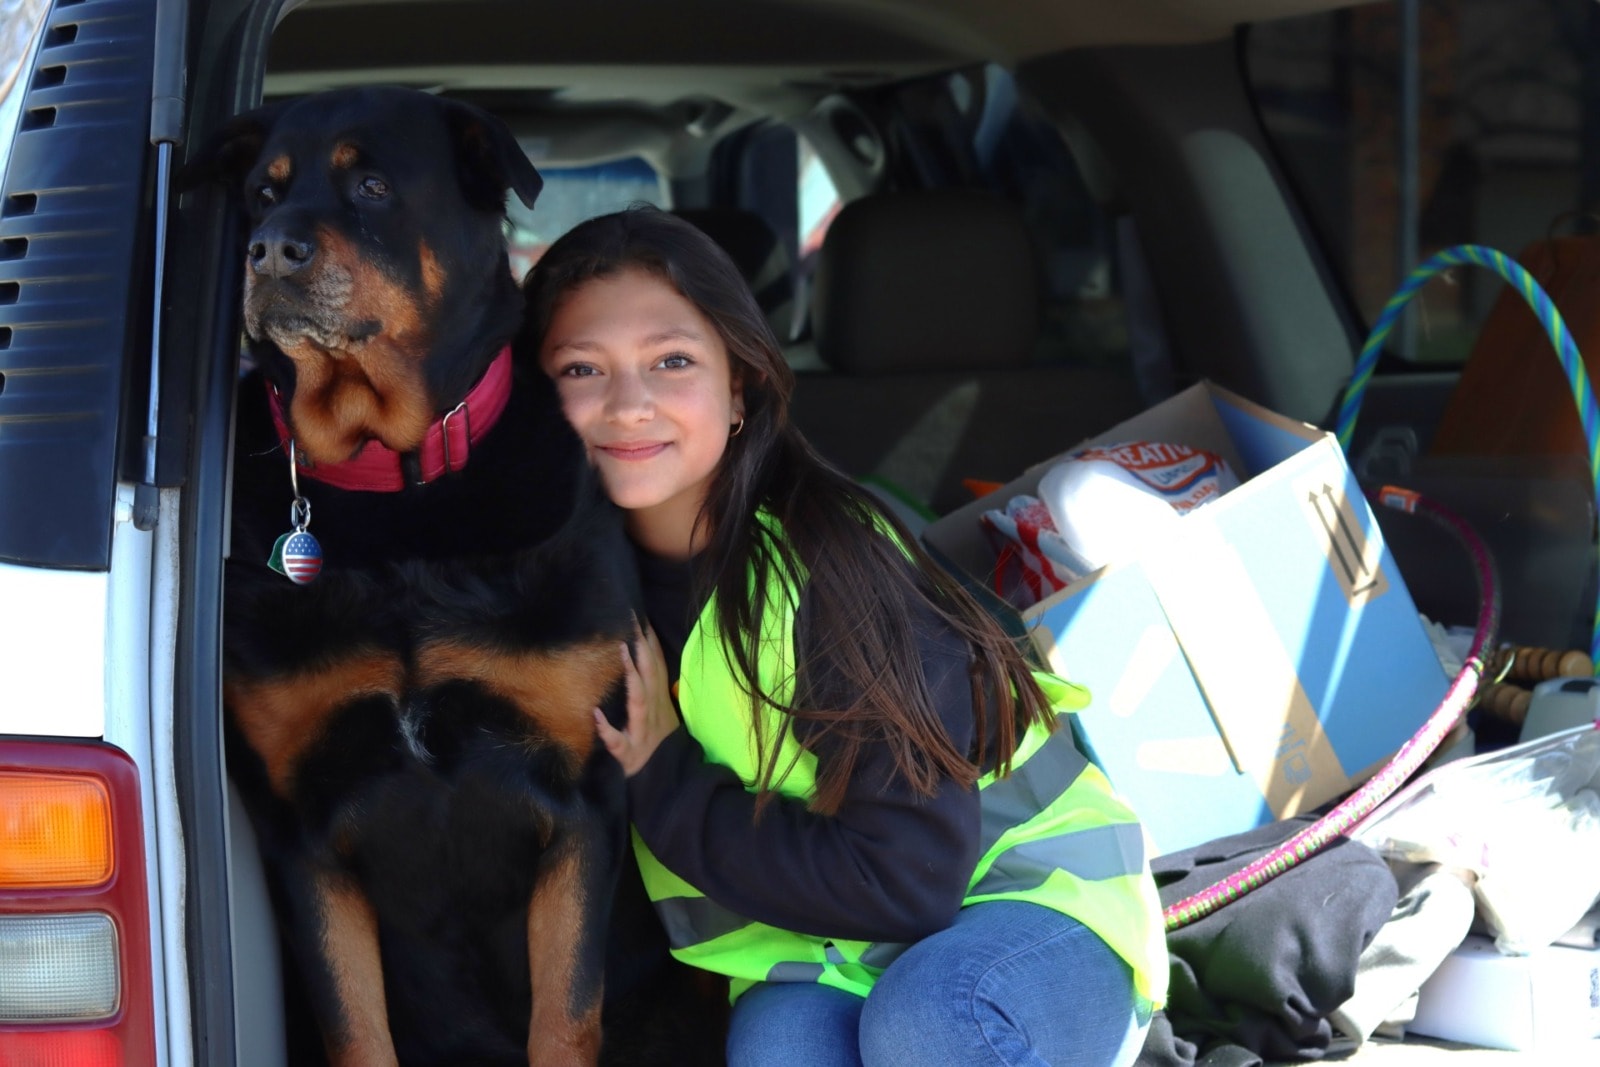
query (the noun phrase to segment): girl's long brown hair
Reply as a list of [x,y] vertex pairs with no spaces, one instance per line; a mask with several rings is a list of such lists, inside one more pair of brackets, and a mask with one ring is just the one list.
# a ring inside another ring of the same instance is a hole
[[[1022,732],[1033,722],[1055,723],[1053,715],[1018,646],[972,596],[927,556],[910,532],[814,450],[788,418],[794,378],[746,282],[724,250],[691,224],[659,209],[638,207],[586,221],[556,242],[527,276],[525,338],[536,350],[562,297],[588,281],[640,268],[668,282],[715,326],[727,348],[745,399],[744,422],[713,478],[700,520],[710,532],[696,575],[699,594],[715,591],[719,626],[731,665],[757,710],[764,701],[785,713],[782,730],[793,731],[793,720],[806,720],[832,739],[838,755],[820,766],[811,808],[826,815],[837,811],[865,744],[889,745],[897,768],[920,794],[931,795],[945,776],[970,786],[992,762],[1003,775]],[[971,647],[970,677],[975,714],[973,751],[959,751],[948,738],[930,694],[911,620],[925,616],[930,605]],[[760,639],[769,604],[769,582],[776,572],[784,587],[806,589],[805,633],[793,638],[807,656],[800,680],[827,679],[824,685],[801,685],[788,703],[762,690],[759,680]],[[781,738],[764,736],[764,716],[755,714],[761,808],[789,766],[778,766]],[[770,537],[757,515],[763,508],[780,522],[783,537]],[[882,534],[880,523],[894,530],[898,543]]]

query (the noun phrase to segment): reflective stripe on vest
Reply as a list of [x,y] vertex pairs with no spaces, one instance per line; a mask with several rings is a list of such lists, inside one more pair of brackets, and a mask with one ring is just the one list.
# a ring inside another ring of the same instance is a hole
[[1064,794],[1089,763],[1071,740],[1070,731],[1063,728],[1056,731],[1046,743],[1020,766],[1014,766],[1007,777],[995,780],[981,791],[982,809],[980,855],[988,852],[1006,831],[1025,822]]
[[704,896],[675,896],[656,901],[655,906],[673,948],[686,948],[721,937],[750,925],[752,921],[716,904]]
[[[991,899],[1025,900],[1055,909],[1084,923],[1129,963],[1146,1007],[1164,1001],[1167,965],[1158,898],[1146,868],[1142,830],[1099,772],[1080,752],[1064,724],[1053,732],[1040,723],[1026,732],[1014,754],[1011,773],[1002,779],[991,773],[980,779],[980,859],[969,883],[965,904]],[[647,889],[666,928],[675,957],[730,977],[735,998],[756,981],[815,981],[865,996],[878,976],[908,945],[821,938],[782,930],[743,917],[710,901],[663,866],[634,833],[634,844]],[[708,761],[730,767],[752,792],[760,775],[753,747],[752,706],[720,641],[712,596],[693,629],[683,652],[678,695],[685,725],[701,745]],[[781,702],[791,700],[794,680],[793,622],[799,594],[774,574],[757,665],[763,690]],[[788,770],[772,784],[781,796],[804,800],[814,793],[815,756],[782,730],[781,712],[767,706],[767,736],[780,739],[776,767]],[[1074,711],[1088,703],[1085,691],[1055,676],[1041,673],[1035,677],[1057,712]]]
[[[1057,869],[1089,881],[1140,874],[1144,866],[1143,837],[1138,824],[1126,823],[1100,826],[1009,846],[969,888],[969,895],[1013,894],[1039,888]],[[1057,729],[1022,766],[980,791],[981,829],[980,854],[987,853],[1005,833],[1022,826],[1065,794],[1088,764],[1065,729]],[[688,949],[753,925],[753,921],[712,902],[704,896],[677,895],[657,900],[655,905],[674,949]],[[881,970],[909,946],[896,942],[871,943],[859,956],[858,962]],[[825,951],[840,958],[831,962],[847,962],[831,943]]]

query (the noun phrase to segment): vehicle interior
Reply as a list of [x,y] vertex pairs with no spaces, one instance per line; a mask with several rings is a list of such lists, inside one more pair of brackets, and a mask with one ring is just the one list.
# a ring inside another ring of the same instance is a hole
[[[793,417],[822,452],[918,527],[973,500],[972,482],[998,484],[1200,381],[1212,381],[1281,415],[1330,429],[1361,343],[1406,263],[1446,245],[1475,240],[1513,253],[1559,229],[1574,229],[1598,192],[1600,25],[1592,0],[1456,0],[1352,5],[1331,0],[861,0],[594,0],[579,5],[487,0],[217,0],[191,21],[192,140],[253,103],[359,83],[403,84],[474,103],[506,119],[546,178],[544,194],[531,214],[514,204],[506,229],[517,271],[578,220],[644,200],[684,215],[724,244],[751,283],[798,377]],[[1349,460],[1371,482],[1404,478],[1452,497],[1500,552],[1507,630],[1523,643],[1586,648],[1593,585],[1592,508],[1582,456],[1500,456],[1490,465],[1428,450],[1499,283],[1476,277],[1438,285],[1372,380]],[[270,915],[241,812],[234,811],[231,870],[192,874],[199,927],[197,1004],[251,1064],[291,1063]],[[174,270],[218,281],[174,294],[173,319],[192,331],[194,352],[172,389],[200,411],[226,411],[227,374],[199,369],[199,353],[234,336],[240,238],[218,193],[188,195],[174,223]],[[1448,623],[1471,623],[1474,590],[1446,551],[1399,528],[1390,537],[1419,610]],[[226,414],[200,417],[187,461],[202,542],[226,499]],[[189,618],[201,645],[214,592],[200,582]],[[1422,116],[1408,136],[1394,114]],[[203,656],[192,687],[205,693]]]

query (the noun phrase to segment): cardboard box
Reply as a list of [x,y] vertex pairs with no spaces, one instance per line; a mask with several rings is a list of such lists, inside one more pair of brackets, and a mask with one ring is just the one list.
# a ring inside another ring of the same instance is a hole
[[1508,1050],[1551,1052],[1565,1048],[1569,1056],[1548,1059],[1552,1063],[1594,1063],[1600,1048],[1593,1040],[1600,1036],[1600,950],[1550,946],[1524,957],[1500,955],[1489,938],[1469,936],[1420,988],[1414,1021],[1407,1025],[1408,1031],[1461,1043]]
[[[1332,435],[1283,417],[1204,382],[1085,443],[1106,444],[1138,439],[1199,446],[1223,455],[1242,481],[1238,489],[1188,514],[1135,557],[1110,564],[1022,613],[1022,620],[1054,670],[1090,688],[1094,702],[1076,717],[1080,742],[1137,810],[1159,852],[1170,852],[1313,808],[1368,778],[1410,737],[1442,699],[1448,683],[1374,519]],[[922,534],[931,552],[977,585],[989,585],[996,557],[978,522],[982,512],[1035,489],[1048,460],[992,494],[931,524]]]

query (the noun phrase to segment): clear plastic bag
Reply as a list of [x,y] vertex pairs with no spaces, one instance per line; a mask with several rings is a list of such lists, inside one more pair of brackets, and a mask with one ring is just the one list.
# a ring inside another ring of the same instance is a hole
[[1555,941],[1581,919],[1600,895],[1600,729],[1579,728],[1489,755],[1452,763],[1430,772],[1380,808],[1350,835],[1393,860],[1437,863],[1474,871],[1478,876],[1474,891],[1480,913],[1502,953],[1522,954]]

